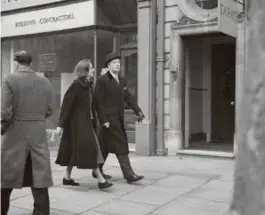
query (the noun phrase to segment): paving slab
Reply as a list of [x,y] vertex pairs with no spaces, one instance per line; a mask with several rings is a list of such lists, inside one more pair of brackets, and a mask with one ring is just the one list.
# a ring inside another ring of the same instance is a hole
[[94,209],[94,211],[99,212],[101,212],[113,215],[144,215],[148,214],[154,210],[155,210],[156,206],[152,205],[138,203],[120,200],[114,200],[110,202],[102,205]]
[[16,199],[29,195],[31,195],[31,189],[29,188],[25,188],[21,189],[14,189],[11,194],[10,199],[12,200]]
[[8,215],[29,215],[32,211],[17,207],[10,207]]
[[165,187],[157,185],[151,185],[139,190],[123,196],[119,198],[127,201],[138,202],[148,204],[161,206],[184,194],[190,190],[191,189],[182,186],[177,188],[171,187]]
[[193,197],[180,197],[165,205],[159,209],[153,212],[154,215],[224,215],[228,210],[228,204],[221,203]]
[[233,189],[233,181],[231,182],[232,181],[216,180],[213,180],[209,181],[206,185],[205,183],[204,187],[218,189],[228,191],[232,191]]
[[231,200],[232,195],[232,191],[229,191],[217,189],[204,187],[201,187],[192,191],[186,195],[184,196],[189,197],[196,197],[207,200],[223,203],[229,203]]
[[94,210],[91,210],[87,211],[83,213],[79,214],[82,215],[108,215],[110,214],[100,212],[92,211]]
[[[109,181],[113,182],[114,186],[106,191],[100,191],[97,186],[97,180],[91,176],[91,170],[81,170],[74,168],[72,174],[73,178],[81,185],[76,187],[62,185],[62,180],[66,169],[53,163],[57,155],[57,149],[53,148],[51,152],[52,157],[51,162],[54,182],[55,186],[49,189],[51,205],[51,215],[113,215],[111,214],[138,215],[144,214],[153,215],[223,215],[228,209],[233,186],[233,177],[234,161],[218,159],[194,157],[141,157],[134,155],[130,156],[135,172],[146,177],[142,180],[134,184],[128,184],[124,179],[118,162],[115,155],[110,154],[104,167],[104,172],[114,177]],[[14,190],[11,197],[11,202],[10,215],[19,215],[30,214],[33,208],[33,199],[30,188],[25,188],[20,190]]]
[[161,185],[167,187],[183,187],[181,186],[185,185],[185,187],[192,189],[196,187],[200,186],[206,183],[210,180],[209,178],[205,178],[197,177],[198,178],[186,176],[180,175],[172,175],[159,181],[154,184]]

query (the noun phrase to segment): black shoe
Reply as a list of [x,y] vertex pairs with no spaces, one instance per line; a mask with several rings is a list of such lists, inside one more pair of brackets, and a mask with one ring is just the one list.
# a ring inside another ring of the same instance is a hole
[[[104,178],[106,179],[110,179],[113,178],[109,175],[102,173],[101,173]],[[97,176],[95,172],[93,170],[92,172],[92,176],[93,178],[97,178]]]
[[98,187],[100,190],[109,188],[109,187],[113,186],[113,184],[108,182],[107,180],[106,182],[102,183],[98,183]]
[[129,183],[129,184],[133,182],[136,182],[143,179],[144,177],[145,176],[133,175],[129,177],[124,178],[128,181],[126,182]]
[[79,186],[79,183],[76,182],[72,179],[67,179],[63,178],[63,185],[77,186]]

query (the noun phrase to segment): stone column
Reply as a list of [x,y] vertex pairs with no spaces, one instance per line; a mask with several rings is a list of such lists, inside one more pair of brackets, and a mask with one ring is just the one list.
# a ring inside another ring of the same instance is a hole
[[265,170],[264,166],[265,162],[265,80],[264,64],[265,60],[265,0],[248,0],[246,7],[247,16],[245,17],[246,25],[246,64],[244,78],[244,91],[242,95],[242,107],[240,111],[238,120],[237,139],[238,144],[237,149],[235,178],[234,199],[232,206],[238,213],[240,215],[265,215]]
[[155,155],[156,130],[156,126],[155,117],[156,111],[154,97],[156,89],[153,79],[156,74],[155,69],[152,64],[152,58],[155,47],[152,44],[152,18],[151,7],[152,1],[148,0],[138,0],[138,93],[138,103],[145,115],[143,123],[136,124],[136,154],[146,156]]
[[168,133],[167,143],[168,149],[168,155],[176,155],[176,152],[180,149],[182,149],[183,137],[183,132],[182,113],[181,108],[182,110],[183,95],[182,93],[184,73],[183,72],[183,47],[182,40],[178,34],[177,31],[173,30],[172,36],[171,51],[171,55],[170,59],[171,63],[171,69],[170,67],[171,72],[170,91],[171,91],[170,96],[170,129]]

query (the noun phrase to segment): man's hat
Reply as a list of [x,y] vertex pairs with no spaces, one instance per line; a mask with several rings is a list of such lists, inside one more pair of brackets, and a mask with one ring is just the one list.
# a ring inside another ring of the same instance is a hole
[[118,53],[114,52],[109,54],[108,54],[105,61],[105,67],[107,67],[109,62],[111,62],[113,60],[117,59],[121,59],[121,57]]
[[23,63],[30,64],[32,60],[32,58],[30,54],[26,51],[22,50],[23,51],[19,51],[14,54],[14,56],[13,60],[19,63]]

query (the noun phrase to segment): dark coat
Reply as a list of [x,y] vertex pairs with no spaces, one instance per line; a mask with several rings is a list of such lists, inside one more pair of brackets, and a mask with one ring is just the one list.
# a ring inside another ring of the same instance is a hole
[[20,188],[26,186],[33,186],[36,188],[46,188],[53,185],[51,172],[50,157],[47,140],[45,118],[51,115],[52,89],[50,82],[44,77],[39,76],[28,67],[20,66],[17,71],[11,74],[7,75],[3,82],[1,92],[1,123],[5,122],[5,128],[2,132],[1,147],[1,188]]
[[[64,166],[70,165],[82,169],[93,169],[97,167],[97,142],[96,137],[93,126],[95,119],[96,121],[94,104],[92,100],[93,91],[91,85],[87,83],[82,79],[76,79],[71,85],[68,89],[64,97],[62,105],[59,119],[58,126],[63,128],[63,131],[58,153],[55,163]],[[93,116],[93,120],[91,119],[91,115]]]
[[[129,152],[127,137],[124,125],[124,110],[125,106],[124,102],[126,102],[129,107],[133,109],[137,116],[141,110],[138,105],[133,95],[127,89],[125,80],[119,76],[119,84],[113,77],[109,71],[107,73],[99,77],[96,84],[95,91],[95,102],[97,113],[99,120],[100,124],[99,135],[99,140],[102,150],[106,150],[111,153],[118,154],[128,154]],[[110,127],[106,128],[102,125],[106,122],[110,122]]]

